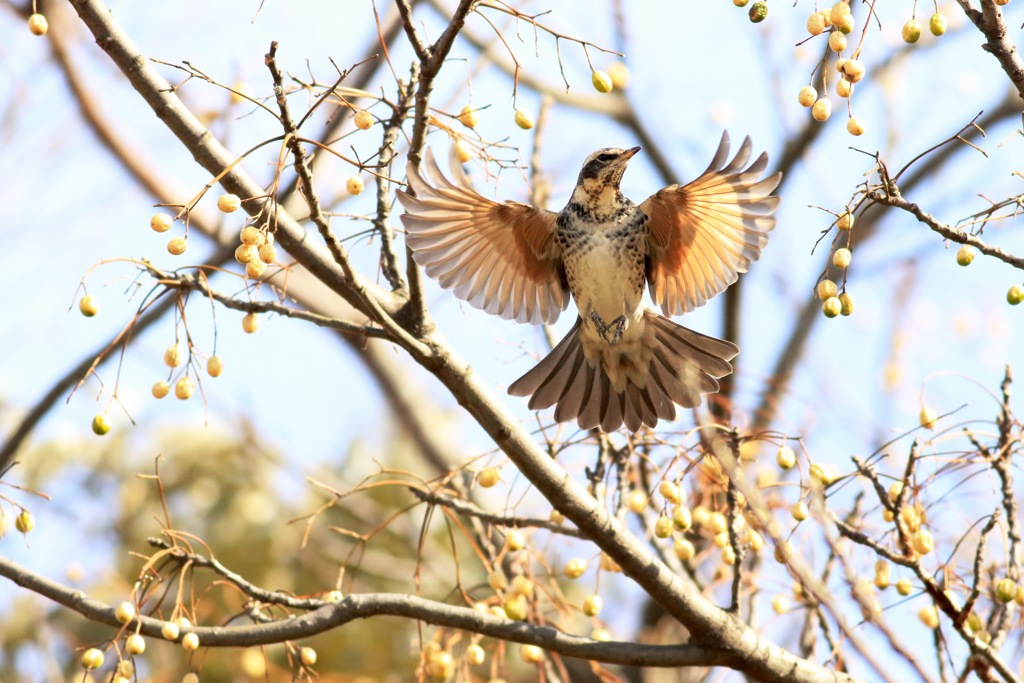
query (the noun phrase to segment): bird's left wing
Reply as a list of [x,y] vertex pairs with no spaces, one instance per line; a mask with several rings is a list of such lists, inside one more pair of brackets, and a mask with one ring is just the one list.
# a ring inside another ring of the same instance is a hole
[[748,167],[744,169],[751,155],[751,141],[746,137],[734,159],[727,164],[730,140],[726,132],[712,161],[704,173],[685,186],[672,185],[661,190],[640,204],[640,209],[648,216],[650,225],[648,276],[652,297],[666,315],[679,315],[699,307],[731,285],[759,256],[775,223],[774,213],[780,197],[770,195],[781,179],[781,172],[759,180],[768,163],[767,153],[763,153]]
[[568,304],[569,296],[558,246],[554,238],[557,214],[517,202],[497,203],[475,192],[453,152],[451,163],[453,183],[441,172],[428,148],[419,171],[410,165],[407,171],[409,186],[416,196],[399,190],[398,197],[407,212],[401,216],[407,234],[406,239],[416,262],[445,289],[452,289],[457,297],[486,312],[523,323],[553,323]]

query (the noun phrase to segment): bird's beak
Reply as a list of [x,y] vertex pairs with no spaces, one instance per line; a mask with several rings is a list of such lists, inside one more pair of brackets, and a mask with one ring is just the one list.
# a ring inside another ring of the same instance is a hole
[[641,150],[641,146],[637,146],[628,150],[627,150],[620,155],[620,159],[624,161],[631,159],[634,156]]

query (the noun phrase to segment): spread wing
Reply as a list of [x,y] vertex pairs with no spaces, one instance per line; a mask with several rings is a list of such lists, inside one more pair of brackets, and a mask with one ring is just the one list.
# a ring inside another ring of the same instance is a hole
[[666,315],[679,315],[701,306],[728,287],[758,259],[775,224],[774,214],[780,197],[770,195],[781,179],[781,172],[760,180],[768,162],[767,154],[763,153],[744,171],[751,154],[750,137],[745,139],[734,159],[726,165],[729,151],[729,137],[725,132],[714,158],[705,172],[686,186],[672,185],[661,190],[639,205],[648,218],[650,226],[648,276],[652,297]]
[[448,180],[438,167],[429,148],[419,171],[410,165],[407,172],[409,185],[415,196],[399,190],[398,197],[407,212],[402,217],[407,234],[406,239],[416,262],[445,289],[451,289],[457,297],[486,312],[523,323],[553,323],[568,305],[569,295],[558,245],[554,238],[557,214],[517,202],[498,203],[482,196],[475,191],[454,154],[454,147],[450,163],[454,182]]

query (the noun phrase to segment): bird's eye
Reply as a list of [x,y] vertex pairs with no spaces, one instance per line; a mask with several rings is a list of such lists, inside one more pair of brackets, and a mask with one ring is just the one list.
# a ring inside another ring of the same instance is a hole
[[597,158],[599,161],[606,162],[610,161],[616,158],[618,156],[616,154],[608,153],[601,153]]

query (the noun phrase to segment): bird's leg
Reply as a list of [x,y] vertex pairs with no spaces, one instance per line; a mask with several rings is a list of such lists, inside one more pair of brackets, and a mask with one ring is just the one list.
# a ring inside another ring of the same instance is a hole
[[[599,334],[609,345],[613,345],[621,341],[626,327],[627,322],[625,316],[621,315],[610,323],[605,323],[595,311],[591,313],[590,317],[596,328]],[[609,338],[609,332],[613,333]]]

